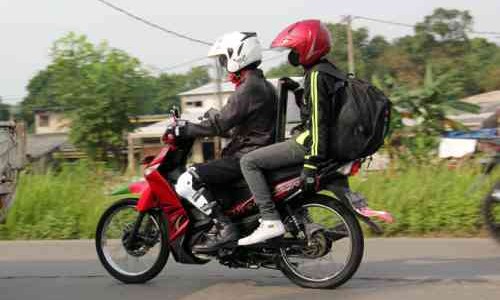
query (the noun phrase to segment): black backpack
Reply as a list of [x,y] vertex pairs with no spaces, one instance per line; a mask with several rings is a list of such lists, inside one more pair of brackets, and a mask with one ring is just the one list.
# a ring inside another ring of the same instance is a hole
[[322,63],[317,65],[314,69],[320,72],[326,73],[336,78],[337,82],[335,86],[335,97],[332,101],[334,115],[332,117],[329,136],[329,150],[331,158],[340,161],[351,161],[369,156],[376,152],[383,144],[389,129],[390,117],[392,103],[380,90],[369,83],[354,77],[352,74],[348,75],[342,72],[329,63]]

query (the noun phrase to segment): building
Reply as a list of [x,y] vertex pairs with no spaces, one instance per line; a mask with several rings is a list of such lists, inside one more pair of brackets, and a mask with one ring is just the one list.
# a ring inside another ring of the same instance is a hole
[[[26,155],[29,161],[36,164],[39,169],[43,169],[55,159],[75,160],[86,157],[85,153],[74,146],[69,140],[69,133],[71,126],[71,121],[66,117],[62,111],[40,109],[35,111],[34,134],[27,134],[27,140]],[[163,114],[159,115],[142,115],[130,117],[130,122],[137,128],[154,124],[167,119],[168,115]],[[158,139],[154,139],[156,145]]]
[[484,135],[484,130],[478,131],[481,128],[492,128],[493,132],[488,131],[489,134],[495,135],[495,128],[499,128],[500,112],[500,90],[498,90],[467,97],[461,101],[479,106],[479,111],[477,114],[467,113],[456,114],[448,116],[449,119],[459,122],[474,132],[447,132],[447,135],[441,138],[439,149],[439,157],[444,158],[459,158],[473,153],[479,150],[487,149],[489,147],[481,147],[482,143],[479,143],[476,136]]
[[49,110],[40,109],[35,111],[35,115],[34,130],[35,134],[43,134],[64,133],[68,133],[70,129],[70,120],[64,116],[64,112]]
[[[466,98],[461,100],[461,101],[472,104],[478,105],[480,109],[479,113],[475,114],[471,113],[467,113],[455,114],[447,117],[463,124],[470,129],[478,129],[485,125],[491,125],[492,122],[494,127],[499,127],[496,125],[497,113],[500,117],[500,90],[498,90],[471,96]],[[493,126],[486,126],[489,127]]]

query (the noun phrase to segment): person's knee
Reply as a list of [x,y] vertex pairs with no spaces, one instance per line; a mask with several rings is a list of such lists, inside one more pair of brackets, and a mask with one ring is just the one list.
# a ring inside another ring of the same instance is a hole
[[211,208],[208,204],[212,201],[212,196],[209,190],[205,187],[203,185],[199,178],[199,177],[194,168],[190,168],[179,177],[175,186],[175,189],[178,195],[192,203],[196,207],[204,213],[210,216],[211,212]]
[[242,170],[254,170],[258,168],[257,161],[256,157],[251,154],[253,153],[249,153],[245,155],[240,159],[240,166]]
[[192,198],[196,192],[198,190],[194,188],[194,179],[192,174],[188,171],[187,171],[182,174],[181,174],[176,183],[175,188],[176,192],[182,197],[188,199]]
[[203,184],[199,176],[196,172],[195,168],[192,167],[180,175],[175,186],[176,192],[181,196],[185,198],[190,198],[201,188]]

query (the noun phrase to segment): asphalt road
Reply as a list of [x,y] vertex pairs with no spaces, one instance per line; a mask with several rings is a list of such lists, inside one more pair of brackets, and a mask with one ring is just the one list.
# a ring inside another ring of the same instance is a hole
[[258,270],[228,269],[215,263],[202,266],[186,266],[170,261],[161,275],[145,285],[124,285],[111,278],[100,265],[96,257],[92,241],[66,241],[0,242],[0,300],[67,299],[75,300],[178,299],[188,300],[195,299],[242,299],[371,299],[397,300],[430,299],[459,300],[500,299],[500,246],[487,239],[371,239],[367,240],[364,260],[357,274],[345,285],[335,290],[317,290],[303,289],[294,285],[278,271]]

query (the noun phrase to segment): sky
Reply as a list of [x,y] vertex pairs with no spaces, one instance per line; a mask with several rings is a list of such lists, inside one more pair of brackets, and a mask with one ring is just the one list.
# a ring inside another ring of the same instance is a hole
[[[140,59],[144,65],[159,69],[166,68],[206,55],[208,47],[165,34],[113,10],[96,0],[0,0],[0,95],[6,103],[16,103],[26,96],[26,85],[32,77],[50,63],[50,48],[53,42],[70,31],[85,35],[93,42],[108,41],[110,46],[121,49]],[[223,0],[212,1],[194,0],[171,1],[135,0],[107,0],[112,3],[167,28],[207,41],[213,41],[225,32],[236,31],[256,31],[264,45],[268,46],[276,34],[287,25],[301,19],[316,18],[326,22],[340,22],[341,16],[349,14],[413,24],[420,21],[437,7],[452,8],[470,11],[474,18],[474,31],[500,31],[500,0],[433,0],[419,1],[385,0],[372,1],[362,0],[339,1],[329,0],[272,0],[233,1]],[[372,35],[379,34],[392,39],[412,33],[412,29],[360,20],[354,20],[354,28],[367,27]],[[284,59],[274,59],[264,63],[264,69],[280,63]],[[264,58],[275,57],[278,53],[266,52]],[[173,69],[172,72],[184,72],[188,67]],[[493,41],[500,42],[499,38],[491,37]]]

